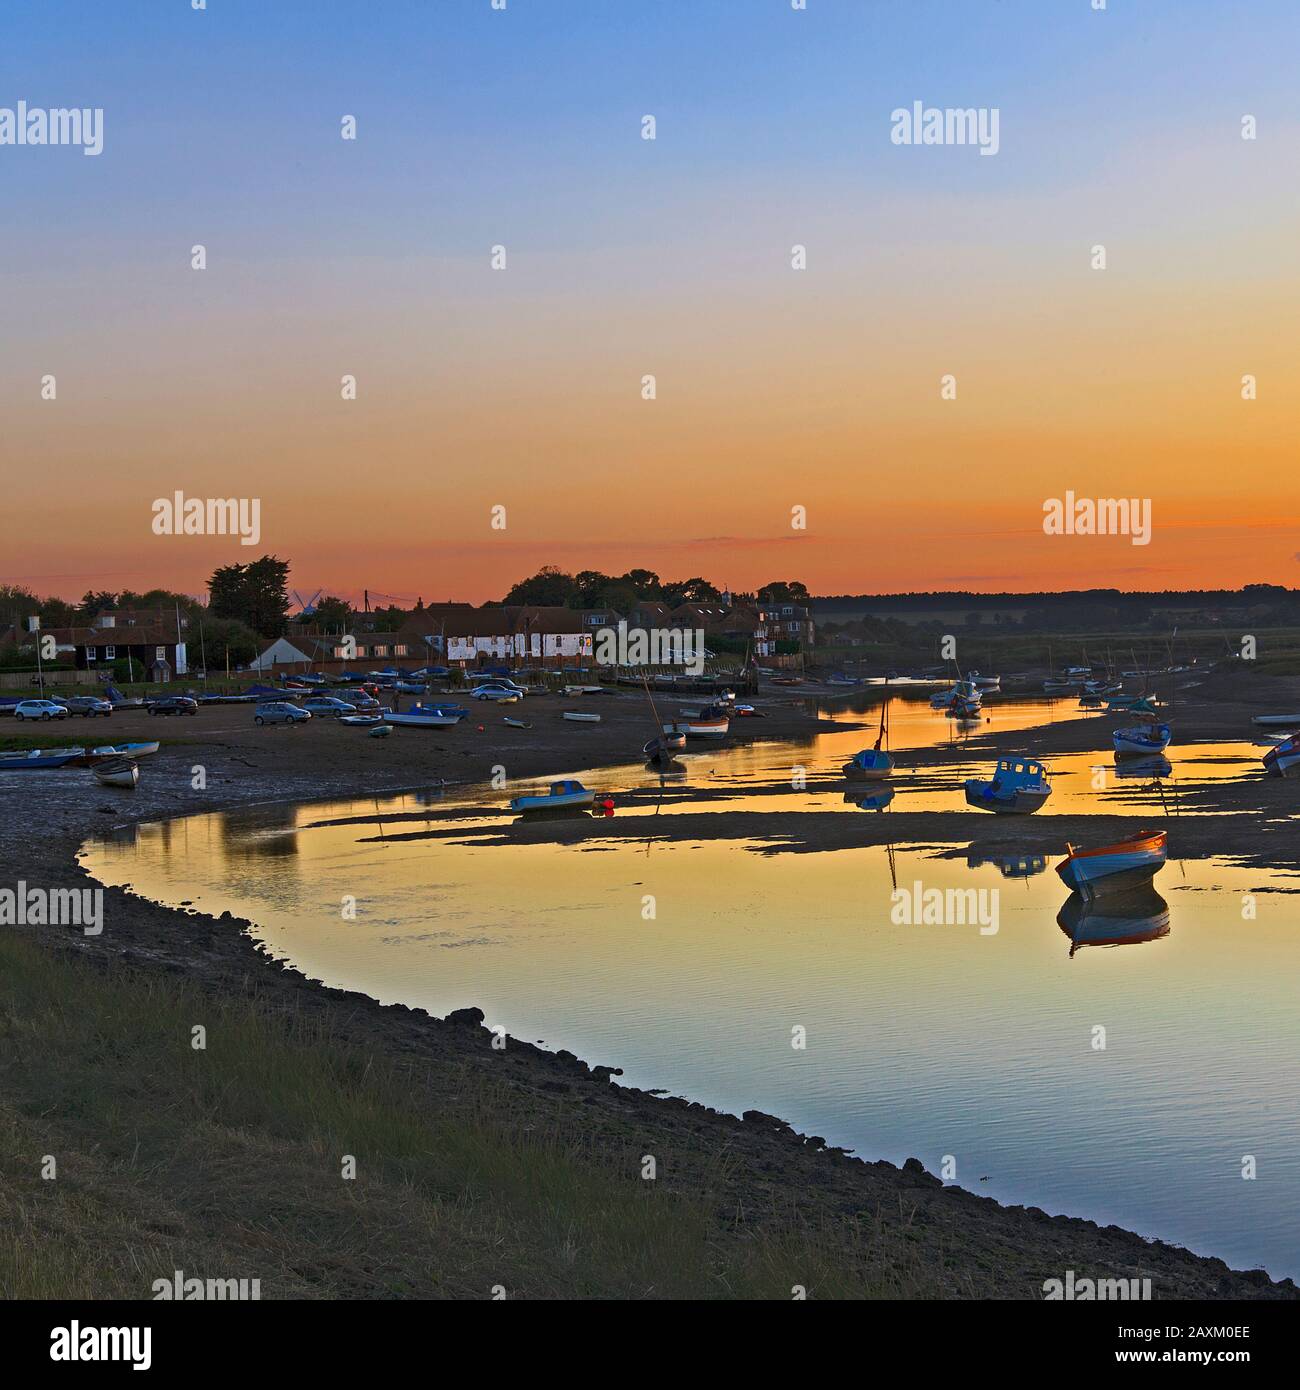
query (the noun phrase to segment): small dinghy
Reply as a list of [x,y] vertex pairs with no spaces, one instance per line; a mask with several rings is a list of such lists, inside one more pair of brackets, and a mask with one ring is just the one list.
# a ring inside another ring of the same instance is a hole
[[1151,879],[1165,864],[1167,857],[1167,834],[1163,831],[1140,831],[1129,839],[1093,849],[1081,849],[1067,844],[1067,857],[1055,867],[1065,885],[1086,899],[1105,894],[1129,892],[1150,883]]
[[723,738],[729,732],[730,712],[724,706],[712,704],[693,712],[682,710],[680,719],[662,725],[661,733],[666,736],[684,735],[689,738]]
[[1262,759],[1267,774],[1285,777],[1300,767],[1300,732],[1291,735],[1267,750]]
[[118,758],[101,761],[95,764],[92,769],[94,776],[102,785],[133,789],[137,786],[139,779],[138,765],[130,758]]
[[1154,941],[1167,935],[1170,929],[1170,910],[1164,898],[1149,884],[1144,887],[1107,898],[1099,904],[1076,893],[1070,896],[1060,910],[1056,922],[1071,941],[1070,955],[1085,946],[1116,946]]
[[510,802],[510,810],[517,813],[592,806],[595,792],[586,788],[577,779],[567,779],[552,784],[548,794],[517,797]]
[[647,761],[653,764],[672,761],[672,752],[682,750],[686,744],[686,738],[684,734],[673,735],[663,734],[652,738],[643,745],[642,752]]
[[504,717],[502,721],[504,725],[515,728],[526,729],[532,729],[532,724],[528,722],[508,717]]
[[392,725],[416,728],[441,728],[452,727],[458,724],[464,716],[459,714],[443,714],[413,710],[407,713],[386,712],[383,717],[383,722]]
[[84,763],[87,755],[85,748],[79,748],[45,751],[37,749],[26,752],[17,752],[0,754],[0,771],[30,771],[58,769],[73,764]]
[[887,712],[890,701],[887,692],[881,704],[880,724],[877,738],[872,748],[861,750],[842,766],[842,772],[846,779],[856,781],[873,781],[884,780],[891,776],[895,768],[895,761],[892,755],[882,746],[887,739]]
[[1112,736],[1116,757],[1147,757],[1160,754],[1168,745],[1173,734],[1170,725],[1163,723],[1127,728],[1113,731]]
[[562,711],[562,718],[567,721],[596,723],[601,721],[601,716],[596,713],[589,713],[573,711]]
[[384,738],[390,736],[393,732],[392,726],[386,723],[380,723],[369,730],[368,736],[372,738]]
[[108,758],[117,757],[133,759],[157,753],[160,746],[159,741],[152,741],[100,746],[92,748],[90,756],[96,758]]
[[989,780],[969,779],[964,783],[967,803],[976,808],[1002,814],[1031,814],[1041,808],[1051,794],[1051,788],[1044,765],[1036,760],[1012,758],[998,760],[993,777]]
[[384,716],[377,714],[371,715],[348,715],[339,717],[337,723],[351,727],[364,727],[373,728],[384,723]]

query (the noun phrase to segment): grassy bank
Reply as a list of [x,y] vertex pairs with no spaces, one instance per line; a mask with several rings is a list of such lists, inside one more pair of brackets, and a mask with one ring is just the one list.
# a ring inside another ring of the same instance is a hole
[[[905,1279],[881,1280],[869,1267],[873,1231],[853,1220],[815,1231],[772,1213],[747,1221],[712,1200],[708,1191],[688,1196],[642,1178],[640,1152],[590,1151],[562,1128],[519,1130],[508,1097],[491,1079],[456,1086],[434,1103],[439,1078],[327,1037],[301,1019],[275,1015],[246,1000],[218,1001],[175,979],[103,972],[9,934],[0,948],[0,1298],[148,1297],[152,1281],[182,1269],[190,1278],[260,1278],[263,1297],[490,1297],[494,1285],[526,1297],[791,1297],[792,1284],[806,1285],[811,1297],[931,1293]],[[46,1154],[58,1161],[55,1180],[40,1176]],[[356,1179],[341,1177],[345,1155],[356,1157]],[[191,1046],[194,1026],[206,1028],[206,1049]]]

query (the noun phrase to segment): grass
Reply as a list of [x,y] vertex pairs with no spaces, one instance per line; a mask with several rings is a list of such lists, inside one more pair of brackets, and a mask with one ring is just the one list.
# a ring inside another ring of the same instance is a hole
[[[873,1266],[874,1228],[849,1219],[814,1228],[772,1213],[762,1221],[742,1220],[720,1200],[722,1168],[693,1197],[641,1178],[637,1145],[591,1147],[563,1123],[526,1124],[500,1083],[457,1072],[453,1096],[431,1101],[438,1081],[424,1062],[401,1065],[323,1034],[318,1025],[261,1011],[253,1000],[217,1001],[182,980],[99,970],[11,934],[0,939],[0,973],[7,987],[0,1008],[0,1299],[145,1297],[158,1277],[260,1278],[263,1297],[488,1297],[498,1284],[512,1297],[789,1298],[796,1283],[812,1296],[857,1298],[927,1292],[917,1280],[883,1279]],[[356,1158],[356,1179],[341,1177],[346,1154]],[[40,1176],[47,1154],[57,1162],[57,1178]],[[206,1028],[206,1049],[190,1046],[197,1025]]]

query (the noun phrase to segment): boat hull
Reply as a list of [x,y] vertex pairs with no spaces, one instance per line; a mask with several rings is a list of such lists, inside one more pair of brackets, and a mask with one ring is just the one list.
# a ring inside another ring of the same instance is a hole
[[1167,861],[1167,836],[1162,832],[1091,850],[1074,850],[1056,867],[1058,875],[1066,886],[1086,899],[1115,894],[1129,893],[1148,885]]
[[[425,715],[390,713],[383,716],[382,722],[391,725],[416,728],[440,728],[453,727],[460,722],[461,716],[443,715]],[[351,723],[355,723],[356,716],[343,718]]]
[[1116,757],[1152,757],[1162,753],[1171,740],[1172,732],[1168,725],[1157,725],[1149,728],[1134,728],[1117,730],[1112,735]]
[[510,804],[510,809],[517,813],[535,811],[590,807],[594,801],[595,792],[589,790],[579,793],[569,793],[557,795],[527,796],[513,799]]
[[715,721],[704,721],[686,722],[664,725],[662,731],[667,736],[684,735],[688,738],[724,738],[729,730],[729,720],[717,720]]
[[1041,789],[1017,788],[1008,793],[994,792],[990,782],[974,779],[965,782],[965,792],[967,803],[974,808],[1000,814],[1031,814],[1039,810],[1051,794],[1050,786]]

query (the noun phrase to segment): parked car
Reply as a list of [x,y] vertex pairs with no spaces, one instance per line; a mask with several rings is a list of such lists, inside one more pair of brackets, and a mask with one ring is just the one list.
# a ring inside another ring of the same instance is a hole
[[301,709],[313,715],[338,717],[357,713],[357,706],[343,699],[331,696],[313,696],[301,702]]
[[482,685],[475,688],[471,691],[472,697],[479,700],[487,700],[506,703],[516,702],[522,698],[519,691],[496,685]]
[[180,695],[160,697],[149,703],[148,708],[150,715],[197,715],[198,703],[192,697]]
[[521,699],[527,695],[526,687],[518,684],[508,677],[489,677],[480,683],[510,690],[518,694]]
[[358,713],[377,713],[380,708],[379,701],[364,690],[347,689],[338,692],[338,698],[352,705]]
[[22,700],[14,709],[15,720],[35,719],[44,720],[68,718],[68,710],[65,705],[42,699]]
[[270,724],[287,724],[292,726],[309,721],[312,717],[309,711],[287,701],[260,703],[255,710],[255,724],[259,726]]
[[109,717],[113,714],[113,707],[112,703],[99,697],[85,695],[71,696],[63,701],[70,715],[79,714],[87,718],[101,716]]

